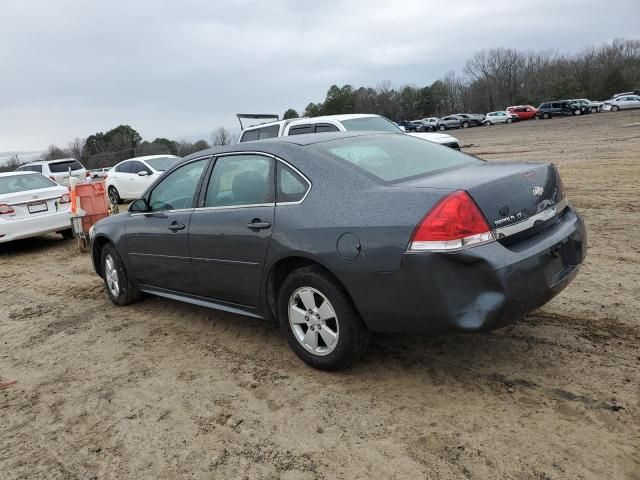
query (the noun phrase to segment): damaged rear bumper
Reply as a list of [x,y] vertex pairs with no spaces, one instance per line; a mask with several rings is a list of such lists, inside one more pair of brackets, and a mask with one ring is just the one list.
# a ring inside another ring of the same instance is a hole
[[439,333],[451,330],[471,332],[495,329],[515,321],[547,302],[565,288],[577,274],[586,254],[586,233],[582,219],[569,207],[557,223],[531,237],[507,246],[496,241],[463,251],[448,253],[405,253],[399,270],[359,276],[352,274],[346,280],[348,288],[366,324],[372,331],[391,332]]

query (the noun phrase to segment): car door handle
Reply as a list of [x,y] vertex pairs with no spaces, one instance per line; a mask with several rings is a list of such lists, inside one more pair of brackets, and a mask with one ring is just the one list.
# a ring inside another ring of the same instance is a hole
[[179,224],[176,222],[175,222],[168,226],[169,230],[173,231],[174,232],[185,229],[185,225],[183,224]]
[[260,219],[256,219],[250,223],[249,223],[245,226],[250,229],[267,229],[271,226],[270,222],[265,222],[258,220]]

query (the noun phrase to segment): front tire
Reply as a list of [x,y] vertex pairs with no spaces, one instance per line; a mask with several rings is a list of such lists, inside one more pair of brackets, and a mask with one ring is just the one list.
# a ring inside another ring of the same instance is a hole
[[461,126],[463,127],[461,128],[467,128],[469,127],[469,123],[465,121],[466,122],[463,122]]
[[118,191],[114,186],[110,186],[108,189],[108,195],[110,202],[114,205],[118,205],[122,203],[122,201]]
[[351,300],[343,288],[329,273],[317,266],[309,266],[296,269],[285,280],[278,295],[278,316],[281,327],[286,333],[288,344],[300,359],[311,366],[323,370],[337,370],[347,368],[364,355],[370,342],[370,334],[367,329]]
[[616,112],[620,110],[619,106],[614,105],[614,106],[611,107],[611,111],[614,112]]
[[486,127],[488,127],[492,125],[493,124],[489,121],[485,121],[483,125]]
[[550,118],[550,114],[548,113],[544,113],[542,116],[543,119],[548,119]]
[[101,254],[102,277],[103,277],[108,296],[114,304],[121,306],[127,305],[138,300],[141,296],[138,290],[131,280],[125,267],[113,244],[109,243],[103,247]]
[[61,234],[64,240],[69,240],[74,238],[73,231],[72,229],[68,229],[57,232],[57,233]]
[[511,124],[513,121],[513,119],[509,118],[507,118],[506,121],[507,124]]
[[447,127],[443,124],[439,126],[438,129],[438,130],[442,131],[446,130]]
[[577,116],[581,115],[581,113],[582,113],[580,109],[575,109],[573,112],[574,115]]

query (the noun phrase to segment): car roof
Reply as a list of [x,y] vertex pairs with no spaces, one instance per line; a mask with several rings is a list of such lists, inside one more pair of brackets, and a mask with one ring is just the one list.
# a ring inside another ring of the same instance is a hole
[[51,160],[44,160],[29,162],[23,165],[20,165],[20,167],[25,166],[38,165],[42,165],[53,164],[57,163],[73,161],[77,161],[78,160],[72,157],[68,157],[70,158],[66,158]]
[[304,117],[263,123],[251,126],[244,129],[242,133],[275,125],[295,124],[293,123],[305,121],[303,123],[313,122],[332,121],[340,121],[363,118],[376,117],[380,117],[380,115],[372,114],[342,114],[338,115],[329,115],[314,117]]
[[184,161],[207,156],[227,153],[232,152],[243,152],[263,151],[267,153],[278,146],[305,146],[344,138],[373,136],[380,135],[406,135],[402,132],[356,131],[347,132],[342,131],[338,132],[332,132],[314,133],[272,138],[245,142],[223,146],[218,146],[196,152],[184,158]]
[[17,175],[19,175],[39,174],[38,172],[28,171],[13,171],[9,172],[0,172],[0,177],[5,177]]
[[142,160],[143,161],[150,160],[158,158],[166,158],[170,157],[175,158],[181,158],[177,156],[170,154],[161,154],[159,155],[150,155],[137,157],[133,157],[126,159],[125,159],[118,163],[121,163],[127,161],[138,161]]

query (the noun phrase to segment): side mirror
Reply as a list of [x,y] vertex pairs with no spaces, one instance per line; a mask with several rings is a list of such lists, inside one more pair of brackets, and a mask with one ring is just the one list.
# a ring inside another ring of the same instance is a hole
[[148,172],[144,170],[143,171],[139,171],[138,174],[140,176],[147,176],[148,174]]
[[140,198],[131,203],[129,207],[129,212],[134,213],[139,213],[148,212],[149,210],[149,205],[147,199],[143,198]]

